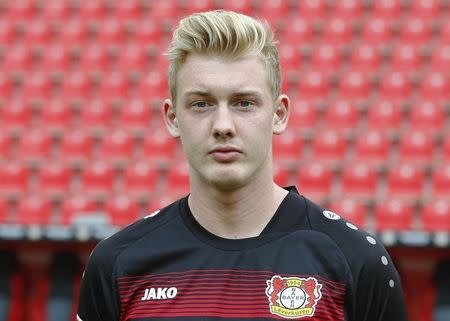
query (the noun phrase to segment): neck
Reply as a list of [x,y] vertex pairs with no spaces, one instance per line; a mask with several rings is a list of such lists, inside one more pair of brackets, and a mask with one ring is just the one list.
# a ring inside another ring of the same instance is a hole
[[263,230],[275,213],[278,207],[288,192],[274,183],[271,175],[266,181],[256,180],[250,184],[230,191],[224,191],[209,186],[205,188],[200,186],[191,181],[191,193],[188,200],[188,203],[194,217],[205,229],[214,234],[221,237],[231,239],[238,239],[258,236]]

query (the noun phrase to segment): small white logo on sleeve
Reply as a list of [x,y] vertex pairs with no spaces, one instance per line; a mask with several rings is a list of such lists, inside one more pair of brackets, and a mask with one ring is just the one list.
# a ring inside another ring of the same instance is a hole
[[323,215],[327,218],[331,220],[339,220],[341,217],[337,214],[331,211],[325,210],[323,211]]
[[171,299],[175,298],[178,292],[177,288],[175,287],[165,288],[161,288],[157,287],[159,288],[149,288],[145,289],[145,291],[144,295],[141,299],[141,301],[158,300],[164,300]]

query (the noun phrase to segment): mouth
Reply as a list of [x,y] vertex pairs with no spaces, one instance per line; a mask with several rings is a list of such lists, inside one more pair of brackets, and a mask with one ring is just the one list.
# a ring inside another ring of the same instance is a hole
[[209,154],[213,159],[217,161],[217,162],[226,163],[232,162],[236,160],[242,152],[238,149],[233,147],[221,147],[213,149]]

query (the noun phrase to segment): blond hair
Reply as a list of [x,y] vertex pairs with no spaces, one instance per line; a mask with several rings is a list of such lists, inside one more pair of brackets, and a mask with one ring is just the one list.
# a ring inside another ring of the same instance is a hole
[[170,93],[174,102],[176,98],[176,74],[190,53],[205,54],[213,53],[237,58],[249,54],[255,54],[260,57],[265,64],[267,69],[269,83],[274,100],[281,94],[281,70],[273,32],[267,23],[259,21],[245,15],[229,11],[217,10],[207,12],[197,13],[182,19],[173,34],[173,38],[167,54],[170,62],[168,73]]

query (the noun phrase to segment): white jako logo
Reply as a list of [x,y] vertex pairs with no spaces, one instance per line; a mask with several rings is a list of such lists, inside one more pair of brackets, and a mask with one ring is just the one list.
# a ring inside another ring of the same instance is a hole
[[152,300],[161,300],[172,299],[176,296],[178,291],[176,287],[171,287],[169,288],[149,288],[145,289],[145,291],[144,295],[141,299],[141,301]]

